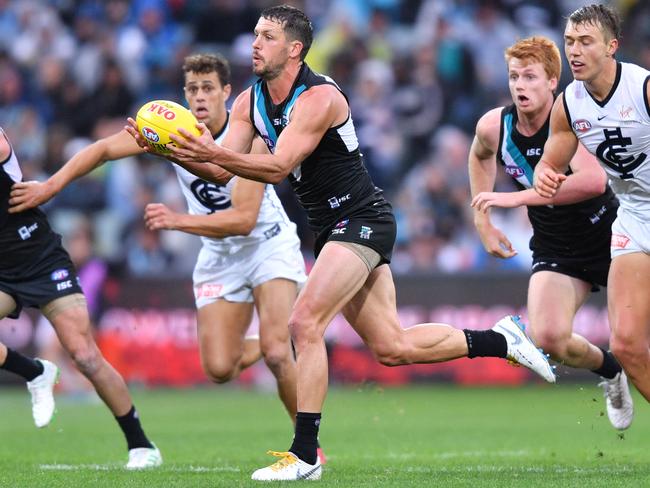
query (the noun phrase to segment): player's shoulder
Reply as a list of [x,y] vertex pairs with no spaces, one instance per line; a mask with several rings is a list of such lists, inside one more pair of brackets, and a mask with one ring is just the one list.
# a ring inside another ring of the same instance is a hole
[[476,125],[476,136],[483,139],[491,139],[498,136],[500,130],[501,118],[504,107],[497,107],[488,111],[479,118]]
[[309,87],[298,96],[296,103],[296,108],[304,107],[306,106],[323,109],[335,106],[345,106],[347,111],[347,102],[345,97],[339,89],[333,85],[329,84],[321,84]]
[[233,103],[231,110],[231,114],[235,115],[241,112],[247,114],[250,108],[250,99],[251,95],[252,87],[249,87],[244,90],[238,95]]
[[8,160],[10,156],[12,151],[11,146],[7,137],[2,129],[0,127],[0,164],[2,164]]

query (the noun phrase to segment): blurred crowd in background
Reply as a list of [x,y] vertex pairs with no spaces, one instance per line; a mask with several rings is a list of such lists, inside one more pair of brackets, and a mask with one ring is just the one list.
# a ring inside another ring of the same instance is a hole
[[[334,78],[349,98],[365,162],[376,184],[384,189],[398,217],[398,240],[392,268],[395,273],[530,269],[528,242],[531,232],[524,209],[493,212],[495,222],[510,239],[520,255],[504,262],[487,256],[473,228],[466,159],[477,119],[489,108],[510,103],[503,50],[519,38],[539,33],[550,37],[561,45],[566,15],[587,2],[569,0],[306,0],[287,2],[303,9],[314,21],[315,40],[307,60],[311,67]],[[44,180],[85,145],[119,130],[144,102],[158,98],[183,102],[183,57],[196,52],[222,52],[232,63],[234,95],[253,82],[250,59],[253,29],[263,8],[283,2],[263,0],[0,0],[0,124],[10,136],[27,180]],[[150,202],[164,202],[179,213],[187,210],[171,165],[158,158],[147,156],[110,163],[70,186],[44,207],[57,231],[75,238],[81,230],[94,240],[94,254],[128,276],[190,276],[200,243],[198,238],[178,232],[150,232],[143,226],[143,207]],[[623,36],[618,58],[650,67],[650,4],[646,1],[613,1],[623,16]],[[306,260],[311,259],[312,236],[286,182],[277,188],[292,219],[298,223]],[[512,189],[503,174],[496,187],[502,190]],[[571,79],[565,64],[561,87]]]

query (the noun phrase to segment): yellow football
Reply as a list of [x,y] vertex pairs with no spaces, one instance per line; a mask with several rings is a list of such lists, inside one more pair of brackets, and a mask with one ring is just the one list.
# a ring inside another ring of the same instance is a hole
[[177,128],[182,128],[191,133],[198,136],[200,133],[196,126],[197,120],[190,110],[175,102],[163,100],[156,100],[145,103],[138,111],[136,117],[137,126],[140,133],[155,152],[166,155],[171,153],[168,146],[174,144],[169,137],[170,134],[180,135]]

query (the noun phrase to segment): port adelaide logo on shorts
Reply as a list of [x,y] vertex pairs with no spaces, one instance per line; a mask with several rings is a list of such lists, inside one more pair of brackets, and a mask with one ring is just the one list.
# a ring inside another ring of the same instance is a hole
[[364,226],[362,225],[360,229],[359,237],[362,239],[370,239],[370,237],[373,232],[372,228],[368,226]]

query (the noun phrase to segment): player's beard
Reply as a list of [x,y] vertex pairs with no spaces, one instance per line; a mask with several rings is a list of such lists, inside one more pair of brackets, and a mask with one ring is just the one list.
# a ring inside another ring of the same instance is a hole
[[253,71],[255,75],[261,78],[266,81],[270,81],[278,77],[282,72],[285,68],[288,57],[283,55],[283,61],[275,64],[269,62],[264,64],[262,67],[258,68],[253,67]]

